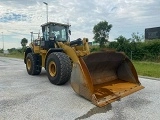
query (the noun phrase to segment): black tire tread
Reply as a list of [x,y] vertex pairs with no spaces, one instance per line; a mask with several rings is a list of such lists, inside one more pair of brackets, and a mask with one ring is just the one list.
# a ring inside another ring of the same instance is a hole
[[[38,59],[37,55],[32,53],[28,53],[26,59],[29,58],[31,60],[32,66],[31,65],[31,70],[29,70],[27,69],[27,65],[26,63],[26,68],[29,75],[39,75],[41,72],[42,67],[37,65],[37,59]],[[37,67],[38,67],[38,68],[37,69]]]
[[72,67],[71,62],[69,58],[65,53],[59,52],[55,52],[51,53],[48,57],[48,59],[49,59],[54,56],[56,56],[58,59],[60,64],[61,65],[57,67],[59,67],[61,72],[60,73],[59,80],[57,83],[53,83],[55,82],[50,80],[51,82],[52,83],[58,85],[62,85],[69,81],[69,80],[71,76]]

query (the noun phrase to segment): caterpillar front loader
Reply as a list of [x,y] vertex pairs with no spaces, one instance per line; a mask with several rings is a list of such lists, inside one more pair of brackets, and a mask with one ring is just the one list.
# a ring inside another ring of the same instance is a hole
[[24,62],[25,62],[27,71],[29,75],[37,75],[41,73],[42,66],[44,67],[47,73],[48,78],[52,84],[59,85],[65,84],[69,80],[71,81],[71,85],[74,91],[78,94],[89,100],[94,104],[100,107],[104,106],[123,97],[133,93],[140,90],[144,88],[138,79],[136,71],[132,63],[124,53],[113,51],[103,51],[99,52],[91,53],[90,52],[88,44],[88,39],[84,38],[83,40],[79,39],[69,42],[69,34],[71,33],[69,29],[69,25],[65,24],[57,23],[53,22],[49,22],[42,25],[42,31],[43,35],[42,38],[37,39],[31,42],[29,46],[25,51]]

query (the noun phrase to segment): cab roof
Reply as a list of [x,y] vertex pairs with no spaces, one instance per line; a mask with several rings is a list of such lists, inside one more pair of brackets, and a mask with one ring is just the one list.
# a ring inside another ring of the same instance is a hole
[[66,26],[72,26],[68,24],[59,23],[55,22],[47,22],[49,23],[42,24],[41,27],[50,25],[51,24],[59,25]]

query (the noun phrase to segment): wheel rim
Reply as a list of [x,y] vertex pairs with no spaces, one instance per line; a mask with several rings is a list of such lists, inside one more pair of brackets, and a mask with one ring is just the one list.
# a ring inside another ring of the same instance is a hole
[[27,69],[30,70],[31,66],[31,60],[29,59],[27,59]]
[[56,66],[55,62],[51,61],[49,64],[49,73],[53,78],[56,74]]

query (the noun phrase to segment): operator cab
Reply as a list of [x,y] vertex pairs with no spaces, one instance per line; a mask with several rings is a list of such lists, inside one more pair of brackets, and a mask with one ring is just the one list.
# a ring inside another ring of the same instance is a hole
[[57,42],[65,42],[69,41],[69,37],[70,31],[69,29],[70,25],[66,24],[57,23],[53,22],[48,22],[48,23],[41,25],[42,29],[43,37],[41,43],[41,47],[45,49],[54,48],[55,48],[56,41]]

